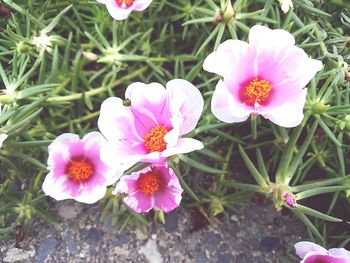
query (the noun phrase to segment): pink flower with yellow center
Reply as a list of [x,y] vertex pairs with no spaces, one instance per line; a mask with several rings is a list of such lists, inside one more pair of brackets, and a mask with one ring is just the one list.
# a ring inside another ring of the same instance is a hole
[[105,140],[101,134],[97,132],[90,132],[81,139],[75,134],[66,133],[57,137],[49,146],[48,168],[50,171],[45,179],[42,187],[45,194],[50,196],[59,201],[66,199],[74,199],[80,202],[90,204],[96,202],[105,196],[107,186],[117,182],[123,171],[110,168],[100,160],[100,149]]
[[327,250],[320,246],[311,242],[299,242],[294,245],[296,250],[296,254],[303,260],[299,263],[350,263],[350,252],[342,248],[335,248]]
[[129,207],[138,213],[148,212],[153,208],[165,212],[169,212],[178,207],[181,201],[183,189],[181,187],[178,179],[174,171],[165,164],[156,164],[147,167],[137,172],[122,177],[116,187],[114,194],[127,194],[124,201]]
[[127,18],[133,10],[134,11],[142,11],[144,10],[151,4],[152,0],[96,0],[99,2],[106,5],[108,11],[113,18],[117,20],[123,20]]
[[176,79],[168,82],[165,89],[163,86],[157,83],[145,84],[139,82],[129,85],[125,94],[126,99],[130,100],[130,106],[125,106],[122,99],[115,97],[109,98],[102,103],[98,124],[100,131],[104,135],[108,142],[101,150],[101,157],[103,161],[109,164],[121,165],[126,169],[138,162],[158,163],[163,162],[169,157],[177,154],[186,153],[196,150],[201,150],[204,146],[200,141],[190,138],[182,138],[183,135],[187,134],[193,130],[197,124],[202,112],[204,103],[201,94],[198,89],[186,80]]
[[207,57],[204,62],[203,68],[207,71],[218,74],[224,78],[218,82],[211,103],[212,112],[220,121],[231,123],[244,121],[251,115],[261,115],[278,125],[285,127],[294,127],[300,124],[303,118],[303,112],[307,91],[305,87],[308,83],[322,67],[322,62],[312,59],[300,48],[296,47],[294,37],[286,31],[281,29],[273,30],[263,26],[253,26],[249,33],[249,43],[238,40],[228,40],[219,45],[218,49]]

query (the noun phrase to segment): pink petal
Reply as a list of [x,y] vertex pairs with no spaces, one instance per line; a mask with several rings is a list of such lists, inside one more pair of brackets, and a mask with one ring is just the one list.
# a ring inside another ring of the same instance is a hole
[[115,142],[128,143],[129,145],[133,145],[137,142],[141,142],[144,140],[140,136],[136,130],[134,116],[130,108],[123,105],[123,101],[119,98],[111,97],[102,102],[100,114],[98,121],[98,125],[99,129],[105,138],[110,142]]
[[155,206],[156,209],[166,212],[170,212],[171,211],[179,206],[182,198],[181,194],[182,194],[183,190],[176,175],[172,169],[160,166],[158,169],[161,170],[162,175],[165,180],[164,183],[166,184],[163,189],[159,191],[154,194]]
[[182,198],[181,193],[183,192],[178,190],[174,188],[166,188],[165,190],[159,191],[154,194],[155,208],[162,211],[167,212],[169,212],[173,210],[179,206]]
[[318,252],[310,252],[306,254],[305,259],[300,263],[319,263],[317,262],[324,263],[347,263],[349,262],[346,258],[342,257],[343,258],[338,257],[334,257],[327,254],[322,253]]
[[133,9],[136,11],[142,11],[144,10],[151,4],[152,0],[136,0],[133,5]]
[[180,138],[176,146],[172,148],[168,148],[164,150],[161,154],[162,157],[167,157],[172,156],[178,154],[188,153],[196,150],[200,150],[204,148],[204,147],[203,143],[197,140],[190,138]]
[[350,251],[347,250],[343,248],[331,248],[333,249],[329,249],[329,254],[334,257],[338,257],[346,259],[345,263],[350,263]]
[[132,6],[128,8],[122,8],[117,4],[115,0],[106,0],[106,6],[109,13],[114,19],[119,20],[125,20],[130,14],[133,10]]
[[107,189],[105,185],[96,185],[92,188],[86,189],[85,190],[83,185],[78,196],[76,196],[75,200],[82,203],[91,204],[95,203],[104,197]]
[[[184,102],[181,104],[179,109],[172,109],[179,111],[184,119],[180,131],[180,135],[186,134],[193,130],[196,126],[201,115],[203,110],[204,104],[203,98],[200,92],[194,85],[187,81],[182,79],[175,79],[168,82],[166,86],[170,103],[176,102],[179,96],[185,96]],[[176,116],[177,112],[172,112],[172,116]]]
[[279,106],[266,106],[262,107],[260,114],[274,123],[282,127],[290,128],[291,127],[295,127],[299,125],[302,121],[304,116],[303,113],[303,109],[305,102],[307,92],[305,88],[298,97]]
[[[255,110],[252,108],[248,108],[244,103],[239,102],[238,91],[235,91],[236,94],[230,92],[229,88],[227,86],[224,82],[220,80],[217,85],[214,92],[211,103],[211,109],[214,116],[220,120],[227,123],[231,123],[245,121],[250,115]],[[237,90],[239,88],[237,85]]]
[[152,195],[147,195],[140,192],[137,192],[137,193],[130,195],[129,195],[123,199],[126,204],[137,213],[143,213],[148,212],[152,209],[154,204],[154,200]]
[[85,143],[84,149],[85,151],[85,155],[87,159],[92,161],[94,165],[94,169],[99,173],[101,178],[98,181],[94,180],[89,180],[88,185],[100,183],[102,182],[106,185],[111,185],[115,183],[122,175],[124,170],[119,166],[114,165],[113,168],[105,163],[101,161],[100,155],[101,147],[107,142],[103,136],[98,132],[90,132],[84,136],[83,140]]
[[306,241],[301,241],[303,242],[299,242],[294,245],[296,252],[296,253],[299,257],[303,259],[308,252],[318,252],[327,253],[327,250],[324,248],[314,243]]
[[143,83],[137,82],[128,86],[128,87],[125,93],[125,97],[131,100],[131,105],[134,113],[137,112],[142,115],[139,115],[139,121],[144,124],[145,118],[149,118],[148,122],[153,121],[146,128],[147,133],[158,124],[170,127],[171,125],[170,121],[171,113],[169,110],[169,101],[167,100],[166,91],[162,85],[158,83],[145,84]]
[[68,179],[68,176],[62,176],[55,178],[54,177],[52,172],[50,172],[45,178],[42,187],[43,191],[45,194],[50,196],[56,200],[59,201],[71,198],[71,196],[69,192],[65,190],[65,184]]
[[246,81],[247,76],[253,76],[252,56],[249,54],[248,43],[238,40],[228,40],[219,45],[216,51],[208,55],[208,57],[204,60],[203,69],[210,72],[218,74],[225,78],[227,80],[233,80],[237,83],[241,83]]
[[291,34],[286,31],[281,29],[277,29],[273,30],[267,27],[259,25],[255,25],[250,29],[249,34],[249,44],[256,46],[268,44],[269,45],[276,49],[277,53],[278,52],[285,49],[286,48],[291,47],[295,45],[295,40],[292,34]]

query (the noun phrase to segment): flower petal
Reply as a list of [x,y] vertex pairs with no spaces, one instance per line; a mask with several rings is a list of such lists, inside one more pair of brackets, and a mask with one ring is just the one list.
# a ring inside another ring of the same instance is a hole
[[123,8],[119,7],[116,1],[110,0],[106,0],[106,6],[109,13],[115,20],[125,20],[130,14],[133,10],[132,7],[127,8]]
[[234,80],[239,83],[245,81],[247,75],[253,75],[252,58],[249,54],[248,43],[238,40],[227,40],[218,46],[217,50],[207,56],[208,57],[204,60],[203,69],[212,73],[220,75],[226,79]]
[[343,248],[331,248],[333,249],[329,249],[329,254],[334,257],[340,257],[345,258],[347,259],[346,263],[350,263],[350,251],[347,250]]
[[134,116],[131,110],[127,107],[123,105],[123,101],[119,98],[114,97],[110,97],[103,102],[101,106],[100,117],[99,115],[98,124],[99,129],[105,138],[110,142],[120,142],[127,143],[131,145],[135,144],[135,142],[139,142],[143,141],[142,137],[138,134],[135,127],[135,123]]
[[157,83],[145,84],[140,82],[136,82],[128,86],[125,95],[126,98],[131,100],[131,106],[133,110],[134,114],[137,113],[142,114],[139,118],[141,123],[145,122],[144,118],[147,117],[150,119],[148,122],[153,121],[144,129],[148,132],[158,124],[166,126],[172,126],[169,120],[171,116],[170,114],[169,107],[165,88],[161,84]]
[[320,252],[327,253],[327,250],[324,248],[314,243],[306,241],[301,241],[303,242],[299,242],[294,245],[296,252],[296,253],[299,257],[303,259],[308,252],[312,252],[312,251],[316,252]]
[[227,123],[231,123],[245,121],[250,115],[254,110],[248,107],[240,102],[235,97],[229,90],[227,86],[223,81],[219,80],[216,87],[212,98],[211,105],[211,110],[214,116],[220,120]]
[[284,49],[287,47],[291,47],[295,45],[295,40],[292,34],[291,34],[285,30],[281,29],[276,29],[272,30],[267,27],[259,25],[255,25],[250,29],[249,34],[249,44],[252,44],[253,46],[260,45],[263,43],[269,44],[278,49],[277,53],[280,49]]
[[96,185],[88,190],[87,190],[83,188],[80,191],[79,195],[75,197],[75,200],[79,202],[87,204],[91,204],[95,203],[104,197],[107,189],[105,185],[99,185],[101,186]]
[[133,5],[133,9],[136,11],[142,11],[144,10],[151,4],[152,0],[136,0]]
[[161,153],[162,158],[163,157],[167,157],[172,156],[178,154],[188,153],[196,150],[200,150],[204,148],[204,147],[203,143],[197,140],[190,138],[180,138],[176,146],[172,148],[168,148]]
[[68,176],[61,176],[56,178],[54,177],[52,172],[50,172],[45,178],[42,187],[42,189],[45,194],[50,196],[56,200],[59,201],[72,198],[68,191],[66,191],[65,186],[66,181],[68,180]]
[[151,195],[147,195],[140,192],[137,192],[124,198],[123,201],[132,209],[136,212],[138,213],[142,213],[149,212],[153,207],[154,203],[153,196]]
[[[183,93],[181,95],[185,95],[184,102],[181,104],[179,109],[174,109],[181,113],[181,115],[183,118],[183,122],[180,129],[180,135],[187,134],[195,128],[202,113],[204,105],[204,101],[202,96],[199,90],[194,85],[187,81],[182,79],[175,79],[167,82],[166,88],[168,93],[168,97],[170,104],[174,101],[178,101],[177,98],[179,95],[179,93]],[[177,112],[172,112],[172,116],[176,116]]]
[[0,149],[2,146],[3,142],[7,139],[8,135],[6,134],[0,134]]
[[277,106],[266,106],[262,107],[262,111],[259,113],[265,118],[270,120],[274,123],[282,127],[290,128],[298,126],[302,121],[304,116],[303,112],[303,108],[305,103],[307,91],[305,88],[295,100],[287,102],[281,105]]

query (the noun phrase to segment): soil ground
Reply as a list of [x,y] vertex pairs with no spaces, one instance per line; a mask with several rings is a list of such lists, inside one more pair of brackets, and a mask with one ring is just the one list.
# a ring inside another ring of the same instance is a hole
[[227,263],[231,262],[242,263],[274,263],[285,262],[286,255],[294,253],[292,246],[295,242],[300,241],[305,232],[303,225],[295,218],[291,216],[283,216],[275,211],[270,204],[259,206],[253,203],[243,209],[238,213],[232,213],[227,216],[228,220],[207,225],[200,213],[193,209],[180,208],[166,215],[166,225],[159,224],[146,227],[143,232],[135,228],[126,228],[122,233],[118,234],[118,227],[111,226],[108,222],[100,223],[99,218],[100,207],[96,205],[90,206],[77,203],[73,201],[64,201],[60,202],[53,202],[53,213],[61,219],[61,224],[54,226],[41,221],[36,222],[33,233],[27,234],[19,249],[14,248],[14,241],[0,242],[0,262],[33,262],[37,263],[46,262],[54,263],[107,262],[149,262],[153,263],[164,262],[193,262],[197,263],[212,262]]

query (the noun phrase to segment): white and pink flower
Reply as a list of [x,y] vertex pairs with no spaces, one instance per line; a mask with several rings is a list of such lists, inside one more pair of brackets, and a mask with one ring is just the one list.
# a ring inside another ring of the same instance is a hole
[[295,244],[296,254],[303,260],[299,262],[301,263],[350,263],[350,252],[342,248],[333,248],[328,250],[314,243],[305,241],[303,242],[299,242]]
[[0,134],[0,149],[2,146],[4,141],[7,139],[8,135],[4,133],[2,134]]
[[117,181],[123,172],[109,167],[100,160],[100,149],[105,140],[101,134],[97,132],[92,132],[85,135],[81,140],[77,134],[66,133],[57,137],[49,146],[48,168],[50,171],[44,181],[42,188],[45,194],[50,196],[59,201],[66,199],[74,199],[80,202],[89,204],[94,203],[103,198],[106,192],[106,188]]
[[101,159],[108,164],[122,165],[126,169],[138,162],[159,163],[163,162],[169,157],[177,154],[186,153],[196,150],[201,150],[204,146],[200,141],[190,138],[182,138],[183,135],[187,134],[193,130],[197,124],[202,112],[204,103],[200,91],[193,85],[186,80],[176,79],[168,82],[165,89],[162,85],[157,83],[145,84],[139,82],[129,85],[125,94],[126,99],[130,100],[130,106],[125,106],[122,99],[115,97],[109,98],[102,103],[98,124],[100,131],[104,135],[108,142],[101,150]]
[[129,16],[132,11],[142,11],[144,10],[151,4],[152,0],[96,0],[99,2],[106,5],[108,11],[113,18],[117,20],[124,20]]
[[289,32],[280,29],[272,30],[263,26],[253,26],[249,33],[249,43],[238,40],[228,40],[219,45],[218,49],[205,59],[203,67],[207,71],[218,74],[224,78],[218,82],[211,103],[212,113],[221,121],[231,123],[244,121],[251,115],[261,115],[278,125],[285,127],[294,127],[300,124],[303,118],[303,112],[307,91],[305,87],[308,83],[322,67],[322,62],[312,59],[300,48],[295,46],[295,39]]
[[292,0],[278,0],[281,6],[282,11],[285,13],[286,13],[291,9],[293,9],[293,5]]
[[114,192],[114,194],[127,194],[124,201],[130,208],[138,213],[143,213],[148,212],[153,208],[165,212],[169,212],[178,207],[181,201],[182,197],[181,195],[183,191],[179,183],[179,181],[174,171],[165,164],[154,164],[156,165],[151,165],[137,172],[132,173],[131,175],[123,176],[118,183]]

